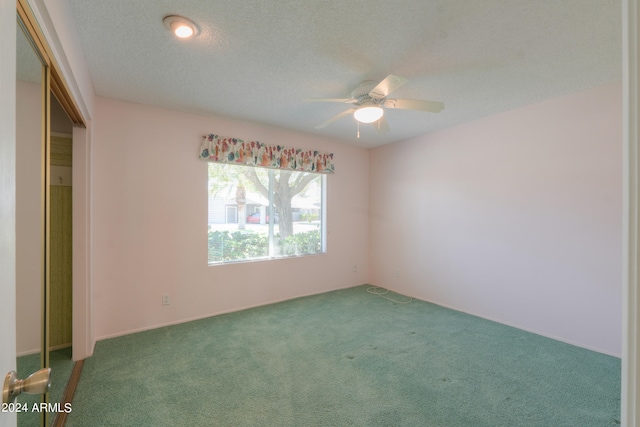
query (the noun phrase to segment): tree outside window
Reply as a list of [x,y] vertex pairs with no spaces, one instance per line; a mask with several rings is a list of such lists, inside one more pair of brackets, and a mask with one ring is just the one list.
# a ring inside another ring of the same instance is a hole
[[324,226],[323,216],[325,208],[324,191],[325,176],[321,174],[220,163],[209,163],[209,210],[208,221],[209,229],[209,264],[267,259],[323,253],[325,249]]

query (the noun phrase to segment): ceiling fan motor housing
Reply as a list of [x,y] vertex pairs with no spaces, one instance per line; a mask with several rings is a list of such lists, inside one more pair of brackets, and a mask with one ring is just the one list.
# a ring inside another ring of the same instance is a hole
[[366,106],[364,105],[373,106],[381,106],[381,101],[383,100],[377,100],[373,98],[367,94],[363,94],[365,95],[362,95],[357,98],[357,102],[354,103],[354,105],[359,106]]
[[358,87],[352,91],[351,96],[352,99],[357,99],[358,101],[357,105],[361,105],[361,102],[374,99],[368,94],[372,89],[376,87],[377,82],[372,80],[367,80],[360,83]]

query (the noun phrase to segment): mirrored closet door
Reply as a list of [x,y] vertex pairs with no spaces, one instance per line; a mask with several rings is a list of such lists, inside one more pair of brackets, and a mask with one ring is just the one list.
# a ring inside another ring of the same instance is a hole
[[[18,378],[23,379],[42,368],[48,366],[45,356],[44,300],[45,278],[45,233],[46,195],[45,178],[46,122],[47,110],[45,94],[48,90],[46,83],[48,70],[25,27],[24,22],[18,18],[17,33],[16,80],[16,333],[17,367]],[[18,427],[42,425],[42,414],[28,411],[18,414]],[[31,406],[41,401],[41,397],[22,393],[16,401]]]

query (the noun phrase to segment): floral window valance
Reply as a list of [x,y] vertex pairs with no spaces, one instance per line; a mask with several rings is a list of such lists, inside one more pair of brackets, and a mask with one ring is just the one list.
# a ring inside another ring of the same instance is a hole
[[280,169],[320,173],[334,173],[333,153],[325,153],[318,151],[293,148],[280,145],[270,145],[255,141],[246,142],[237,138],[222,137],[214,134],[204,135],[198,158],[211,162],[231,163]]

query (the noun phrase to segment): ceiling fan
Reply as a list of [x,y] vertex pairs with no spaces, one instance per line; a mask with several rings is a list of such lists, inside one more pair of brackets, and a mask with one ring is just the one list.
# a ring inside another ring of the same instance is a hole
[[378,83],[371,80],[363,81],[357,88],[352,91],[350,98],[312,98],[304,101],[311,102],[337,102],[354,105],[353,107],[340,113],[317,126],[316,129],[321,129],[339,119],[352,114],[359,123],[377,123],[376,129],[380,132],[387,132],[389,127],[384,115],[384,108],[393,109],[416,110],[438,113],[444,108],[443,102],[422,100],[388,98],[389,94],[409,81],[401,76],[390,75]]

